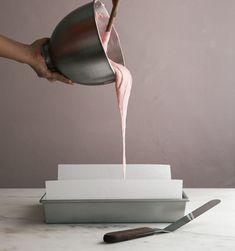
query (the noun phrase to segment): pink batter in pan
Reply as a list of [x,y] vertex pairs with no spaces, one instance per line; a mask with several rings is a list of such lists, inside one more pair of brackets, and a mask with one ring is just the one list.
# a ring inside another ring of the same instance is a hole
[[[116,74],[116,85],[115,83],[118,105],[121,117],[122,134],[123,152],[123,176],[125,180],[126,174],[126,121],[128,105],[132,84],[132,77],[130,71],[123,65],[117,63],[110,60],[112,66]],[[105,50],[106,52],[107,50],[108,44],[110,37],[110,32],[105,32],[103,36],[102,37],[103,46]]]

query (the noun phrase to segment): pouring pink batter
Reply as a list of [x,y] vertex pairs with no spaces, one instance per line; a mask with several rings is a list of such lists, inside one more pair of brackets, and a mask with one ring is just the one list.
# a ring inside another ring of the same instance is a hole
[[[119,109],[121,117],[122,134],[123,152],[123,176],[125,180],[126,174],[126,139],[125,141],[126,135],[126,122],[128,103],[130,95],[132,84],[132,78],[131,74],[128,69],[124,66],[120,64],[116,63],[111,60],[110,61],[112,66],[116,74],[116,91]],[[102,38],[103,46],[105,50],[106,52],[107,50],[108,44],[110,37],[110,32],[105,32]]]

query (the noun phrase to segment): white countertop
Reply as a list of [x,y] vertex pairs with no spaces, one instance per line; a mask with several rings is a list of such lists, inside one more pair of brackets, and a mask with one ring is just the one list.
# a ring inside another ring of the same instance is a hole
[[235,189],[185,189],[186,194],[189,196],[190,202],[188,202],[186,212],[190,211],[201,205],[209,200],[217,198],[222,201],[219,205],[207,212],[201,216],[173,233],[152,236],[115,244],[104,244],[102,241],[103,235],[108,232],[143,226],[158,227],[162,227],[167,224],[92,224],[48,225],[43,222],[43,212],[39,200],[45,189],[0,189],[0,251],[35,251],[60,250],[73,251],[77,250],[82,251],[97,250],[121,250],[136,251],[140,250],[183,251],[202,251],[206,250],[221,251],[235,251]]

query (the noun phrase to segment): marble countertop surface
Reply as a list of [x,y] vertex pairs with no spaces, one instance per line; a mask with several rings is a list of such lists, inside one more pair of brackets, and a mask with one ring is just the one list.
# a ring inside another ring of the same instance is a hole
[[184,189],[190,200],[187,205],[186,213],[196,208],[211,199],[221,199],[222,202],[217,206],[183,227],[172,233],[152,236],[115,244],[106,244],[102,242],[103,235],[108,232],[143,226],[158,227],[163,227],[167,224],[72,224],[68,225],[56,224],[48,225],[43,222],[43,211],[42,207],[39,203],[39,199],[44,194],[44,189],[0,189],[0,251],[48,251],[59,250],[73,251],[77,250],[81,251],[100,250],[121,250],[136,251],[140,250],[177,251],[202,251],[206,250],[221,251],[235,251],[235,189]]

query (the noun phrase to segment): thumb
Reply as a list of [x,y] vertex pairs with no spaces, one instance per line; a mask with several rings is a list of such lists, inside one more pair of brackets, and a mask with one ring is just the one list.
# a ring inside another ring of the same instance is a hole
[[43,45],[48,41],[50,40],[50,39],[46,37],[44,38],[38,39],[33,42],[32,45],[35,46],[41,47]]
[[45,38],[38,39],[37,41],[39,45],[43,45],[44,44],[51,39],[47,37],[43,37]]

